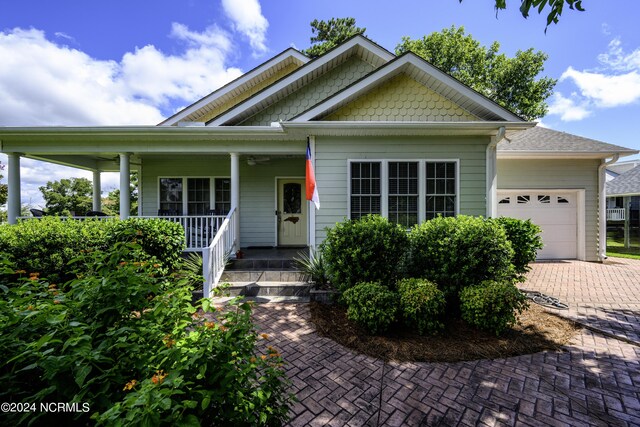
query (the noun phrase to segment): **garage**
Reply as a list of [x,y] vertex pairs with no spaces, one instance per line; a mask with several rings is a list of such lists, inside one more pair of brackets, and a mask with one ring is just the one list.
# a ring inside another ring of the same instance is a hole
[[522,219],[529,219],[542,228],[542,238],[544,246],[538,253],[538,259],[571,259],[580,258],[579,250],[579,193],[574,191],[517,190],[519,191],[498,191],[498,215]]

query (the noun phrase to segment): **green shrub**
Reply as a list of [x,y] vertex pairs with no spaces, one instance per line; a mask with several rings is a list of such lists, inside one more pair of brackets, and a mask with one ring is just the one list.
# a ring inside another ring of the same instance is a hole
[[378,215],[369,215],[359,220],[347,220],[328,230],[323,250],[325,260],[328,265],[333,284],[340,290],[349,289],[359,282],[376,282],[394,284],[400,271],[400,265],[407,243],[407,233],[402,226],[390,222],[385,218]]
[[407,268],[410,277],[425,278],[436,283],[444,293],[450,308],[456,309],[458,294],[462,288],[488,280],[499,280],[513,276],[513,267],[510,263],[514,252],[503,228],[494,221],[478,217],[460,215],[456,217],[437,217],[414,227],[409,234],[410,250]]
[[84,249],[107,249],[106,237],[113,225],[115,220],[93,220],[79,221],[54,217],[44,217],[40,219],[21,221],[14,225],[0,227],[0,251],[8,254],[10,260],[16,263],[17,268],[40,273],[41,277],[47,277],[53,282],[61,282],[69,280],[74,277],[70,270],[66,267],[69,261],[78,256]]
[[75,278],[75,273],[67,266],[70,261],[87,251],[106,250],[121,242],[137,242],[140,246],[140,250],[129,253],[133,260],[154,260],[172,269],[177,268],[182,261],[182,252],[185,246],[184,232],[180,224],[160,219],[146,219],[134,218],[122,221],[114,219],[87,219],[82,221],[55,217],[44,217],[37,220],[21,221],[15,225],[0,227],[0,251],[8,254],[9,260],[13,261],[18,269],[39,273],[41,277],[46,277],[53,283],[62,283]]
[[161,425],[280,425],[286,422],[291,396],[286,393],[287,383],[281,366],[283,362],[276,349],[268,349],[263,359],[257,347],[258,336],[251,321],[251,307],[247,304],[235,303],[224,309],[215,310],[203,299],[200,313],[191,304],[191,289],[183,282],[164,276],[159,264],[126,261],[140,248],[119,244],[107,253],[97,251],[86,254],[75,262],[87,265],[81,277],[71,282],[65,291],[36,278],[27,279],[12,271],[9,264],[0,257],[0,345],[4,350],[0,365],[0,400],[26,403],[55,402],[88,402],[87,412],[52,413],[40,412],[4,414],[7,425],[32,423],[38,425]]
[[512,262],[515,268],[516,273],[523,275],[530,270],[529,263],[535,261],[538,250],[544,246],[540,236],[541,228],[530,221],[506,217],[501,217],[495,219],[505,230],[508,239],[511,243],[514,251]]
[[121,221],[116,221],[107,239],[107,244],[112,245],[118,242],[134,242],[141,246],[142,251],[149,257],[155,257],[159,260],[166,266],[172,269],[177,268],[182,262],[182,253],[186,247],[184,229],[179,223],[162,219],[131,218]]
[[305,253],[301,253],[293,259],[294,265],[297,269],[301,271],[305,281],[314,283],[318,287],[326,286],[329,282],[329,275],[322,249],[313,252],[313,255],[308,255]]
[[369,333],[374,334],[385,332],[396,319],[398,307],[398,298],[397,294],[386,287],[378,283],[370,283],[365,282],[357,284],[343,293],[342,297],[347,306],[347,315],[349,319],[354,321],[364,327]]
[[439,319],[442,315],[445,308],[445,300],[444,295],[437,287],[434,283],[421,279],[405,279],[398,282],[398,289],[400,305],[400,309],[406,326],[417,330],[419,334],[433,333],[445,327]]
[[476,286],[467,287],[461,291],[460,296],[462,318],[468,323],[486,331],[499,335],[516,323],[516,313],[520,313],[528,307],[526,296],[518,290],[516,286],[510,282],[503,282],[489,281]]

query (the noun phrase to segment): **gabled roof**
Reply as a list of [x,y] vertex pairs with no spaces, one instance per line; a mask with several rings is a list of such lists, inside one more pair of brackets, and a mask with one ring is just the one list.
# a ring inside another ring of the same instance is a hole
[[277,74],[288,68],[299,67],[309,62],[309,58],[294,48],[289,48],[284,51],[199,100],[170,117],[159,124],[161,126],[169,126],[176,125],[181,121],[199,121],[211,111],[224,104],[240,94],[268,80],[273,77],[277,77]]
[[207,126],[233,125],[238,123],[270,105],[287,96],[317,77],[323,74],[354,55],[358,56],[375,67],[379,67],[396,57],[391,53],[362,35],[356,35],[319,57],[312,60],[300,68],[211,120],[207,122]]
[[418,81],[459,106],[475,116],[487,121],[524,121],[521,118],[447,74],[412,52],[407,52],[367,75],[363,78],[292,119],[296,121],[314,120],[327,115],[361,96],[383,82],[402,73]]
[[547,128],[536,126],[536,127],[517,133],[507,140],[501,141],[498,145],[498,154],[500,158],[519,157],[536,157],[541,158],[550,157],[572,157],[595,158],[604,158],[615,154],[626,155],[638,154],[638,151],[607,143]]
[[640,195],[640,165],[630,170],[621,174],[614,179],[606,183],[606,190],[607,196],[611,196],[618,195],[616,196],[629,195]]

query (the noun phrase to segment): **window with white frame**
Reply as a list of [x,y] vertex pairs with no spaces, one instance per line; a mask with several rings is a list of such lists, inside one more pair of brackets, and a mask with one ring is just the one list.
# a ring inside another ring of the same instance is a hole
[[351,195],[350,202],[351,210],[350,215],[351,219],[358,219],[368,214],[381,214],[381,166],[380,162],[352,162],[350,166],[351,167],[350,176]]
[[390,221],[400,224],[408,228],[418,223],[418,208],[419,200],[418,187],[418,162],[388,162],[388,217]]
[[159,215],[190,215],[197,216],[210,214],[214,208],[217,214],[224,215],[230,210],[230,179],[226,177],[160,177],[159,182]]
[[426,161],[426,220],[432,219],[440,215],[446,217],[456,215],[456,173],[457,162],[433,161]]
[[349,178],[350,202],[349,217],[356,220],[367,214],[380,214],[392,221],[408,228],[424,220],[428,220],[439,216],[456,216],[458,207],[458,160],[379,160],[371,161],[349,160]]

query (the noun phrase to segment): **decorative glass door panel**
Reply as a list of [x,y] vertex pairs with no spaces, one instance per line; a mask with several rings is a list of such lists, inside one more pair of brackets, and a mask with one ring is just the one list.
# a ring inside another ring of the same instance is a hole
[[278,232],[278,246],[298,246],[307,245],[307,208],[308,204],[305,195],[305,183],[304,179],[290,179],[278,179],[277,192],[278,207],[276,211]]

